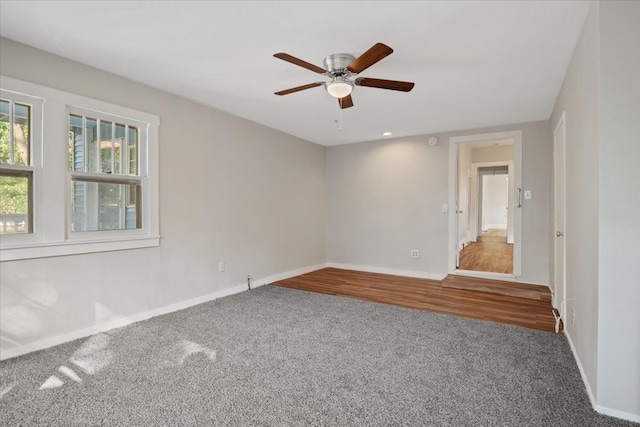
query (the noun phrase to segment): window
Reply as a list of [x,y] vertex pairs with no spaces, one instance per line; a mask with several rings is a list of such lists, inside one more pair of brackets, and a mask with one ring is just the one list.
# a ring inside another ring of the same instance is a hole
[[30,233],[33,228],[32,214],[33,210],[33,172],[30,167],[31,163],[30,155],[31,149],[30,133],[31,123],[31,106],[15,102],[11,99],[0,99],[0,234],[25,233]]
[[139,175],[138,154],[141,124],[129,121],[106,119],[95,114],[89,115],[69,114],[69,169],[71,173],[71,219],[70,228],[71,232],[82,232],[89,231],[138,229],[142,228],[142,206],[141,195],[143,184]]
[[30,83],[0,76],[2,89],[0,103],[0,261],[157,246],[159,242],[158,208],[157,145],[159,118],[154,115]]
[[4,241],[14,239],[11,235],[34,234],[34,176],[37,164],[34,160],[32,154],[40,145],[40,137],[41,133],[38,120],[34,120],[34,115],[39,118],[43,100],[3,90],[0,94],[0,235]]

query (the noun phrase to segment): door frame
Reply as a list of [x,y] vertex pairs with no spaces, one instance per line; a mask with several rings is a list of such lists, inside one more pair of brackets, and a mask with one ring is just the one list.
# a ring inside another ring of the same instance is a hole
[[[566,241],[564,236],[566,228],[566,113],[563,111],[554,129],[553,136],[554,182],[553,214],[554,226],[554,246],[553,271],[552,304],[558,311],[561,318],[565,318],[566,284]],[[558,132],[562,130],[562,146],[558,148]],[[561,218],[556,214],[561,206]],[[561,255],[562,265],[558,265],[558,259]],[[561,276],[561,286],[558,286],[558,277]],[[563,233],[563,236],[557,236],[557,232]],[[562,151],[558,155],[559,149]]]
[[[449,274],[455,274],[479,277],[498,278],[504,280],[513,280],[521,275],[522,233],[522,130],[509,131],[449,137],[449,233],[448,262]],[[466,144],[506,140],[514,140],[513,168],[514,172],[513,176],[514,188],[515,211],[513,215],[514,225],[514,239],[513,274],[474,271],[457,269],[458,247],[458,191],[458,149],[461,144]]]

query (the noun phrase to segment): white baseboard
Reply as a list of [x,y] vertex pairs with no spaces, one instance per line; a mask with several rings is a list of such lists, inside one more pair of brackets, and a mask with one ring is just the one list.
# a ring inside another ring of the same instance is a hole
[[507,229],[507,224],[490,224],[482,228],[483,233],[484,232],[490,229]]
[[447,274],[424,272],[420,271],[402,270],[393,268],[379,267],[349,264],[335,263],[327,263],[326,267],[374,273],[386,274],[409,277],[420,278],[435,280],[442,280]]
[[[277,274],[265,277],[265,278],[255,280],[252,280],[252,288],[260,286],[293,277],[300,275],[309,273],[326,267],[326,264],[319,264],[310,266]],[[245,288],[246,291],[246,285]]]
[[599,413],[609,416],[634,422],[640,423],[640,414],[634,414],[618,410],[613,409],[599,405],[595,405],[595,410]]
[[[215,292],[155,309],[127,316],[122,316],[115,319],[100,323],[88,328],[81,329],[57,336],[26,344],[6,350],[0,351],[0,360],[4,360],[47,348],[81,338],[87,337],[95,334],[124,326],[154,317],[166,314],[248,290],[247,283],[231,286]],[[251,285],[252,289],[281,280],[314,271],[325,267],[324,263],[257,279],[252,280]]]
[[601,414],[635,422],[640,422],[640,415],[614,409],[597,404],[596,400],[581,363],[570,335],[565,329],[564,334],[569,344],[580,373],[582,380],[584,384],[591,404],[594,410]]
[[564,329],[564,334],[570,346],[572,352],[580,373],[583,383],[584,384],[590,401],[593,408],[596,409],[596,403],[595,396],[592,390],[587,378],[579,357],[576,350],[568,330]]
[[613,409],[599,405],[596,402],[595,396],[588,381],[580,359],[578,355],[570,335],[566,328],[563,333],[569,344],[581,376],[582,381],[585,387],[588,397],[593,409],[597,412],[605,415],[627,420],[636,422],[640,422],[640,415],[628,413],[626,412]]

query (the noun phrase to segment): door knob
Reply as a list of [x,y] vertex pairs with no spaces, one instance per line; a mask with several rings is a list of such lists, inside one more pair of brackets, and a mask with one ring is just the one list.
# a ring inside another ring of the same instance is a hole
[[556,234],[557,237],[563,237],[564,235],[564,233],[559,231],[557,231]]

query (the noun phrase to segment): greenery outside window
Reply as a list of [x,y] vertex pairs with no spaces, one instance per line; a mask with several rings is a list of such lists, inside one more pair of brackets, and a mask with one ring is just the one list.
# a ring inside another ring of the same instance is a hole
[[33,178],[34,170],[31,157],[32,147],[32,105],[18,101],[11,93],[3,92],[0,101],[0,235],[33,233],[34,228],[33,221]]

